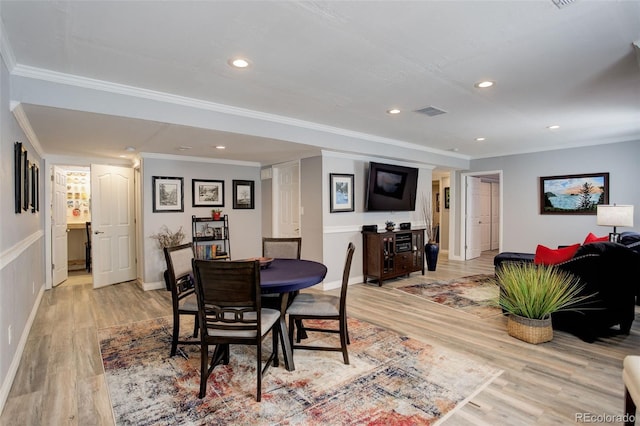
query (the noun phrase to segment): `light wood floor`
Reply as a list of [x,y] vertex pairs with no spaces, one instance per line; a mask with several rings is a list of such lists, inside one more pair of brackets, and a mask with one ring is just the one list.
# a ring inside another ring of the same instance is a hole
[[[614,416],[623,414],[622,361],[625,355],[638,353],[640,342],[640,322],[636,321],[629,336],[616,336],[588,344],[571,335],[556,331],[552,342],[539,345],[531,345],[507,336],[506,319],[501,316],[486,319],[430,302],[394,289],[406,283],[398,279],[388,281],[381,287],[371,283],[351,285],[348,298],[349,315],[372,322],[417,339],[475,355],[504,370],[503,374],[447,419],[446,425],[542,425],[580,423],[578,416],[582,413],[598,416]],[[169,293],[161,290],[144,292],[135,283],[126,283],[95,290],[91,288],[90,276],[79,274],[53,290],[45,292],[8,399],[0,419],[0,425],[114,425],[96,337],[97,329],[171,314]],[[441,255],[436,272],[427,272],[427,278],[442,280],[493,271],[492,260],[496,252],[484,252],[481,258],[466,262],[449,261]],[[623,424],[617,419],[606,419],[608,424]]]

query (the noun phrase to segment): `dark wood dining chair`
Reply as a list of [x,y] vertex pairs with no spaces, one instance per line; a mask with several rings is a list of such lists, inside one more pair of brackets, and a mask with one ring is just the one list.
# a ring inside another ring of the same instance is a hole
[[[193,259],[193,267],[196,278],[195,283],[198,302],[198,312],[200,323],[201,367],[200,398],[205,397],[207,380],[214,367],[220,363],[229,364],[229,345],[234,344],[251,345],[256,346],[257,376],[256,400],[261,402],[262,386],[262,378],[277,355],[278,339],[281,335],[280,322],[280,311],[261,307],[260,266],[259,261],[218,261]],[[262,368],[262,342],[271,330],[273,340],[273,350]],[[216,345],[208,367],[208,345]]]
[[167,268],[164,274],[166,283],[168,288],[171,292],[172,300],[173,324],[172,340],[170,356],[175,356],[178,344],[200,344],[199,340],[179,340],[180,332],[180,315],[188,315],[194,317],[194,325],[193,336],[195,339],[198,335],[198,307],[193,280],[192,267],[192,260],[194,257],[192,245],[189,243],[172,247],[165,247],[164,252]]
[[[340,296],[309,293],[301,293],[297,295],[286,311],[289,316],[289,322],[288,337],[293,350],[298,349],[326,351],[342,351],[344,363],[349,364],[347,346],[350,342],[348,332],[347,322],[346,303],[348,282],[355,245],[349,242],[343,272]],[[301,344],[300,329],[294,344],[294,332],[296,326],[303,327],[303,331],[338,333],[340,337],[340,347],[331,347],[308,345]],[[325,320],[333,320],[338,321],[338,328],[313,328],[301,325],[301,321],[306,319]]]
[[301,255],[301,247],[302,237],[285,237],[279,238],[263,237],[262,242],[262,256],[269,258],[277,258],[300,259]]
[[85,223],[85,227],[87,240],[85,243],[85,267],[87,272],[91,272],[92,261],[91,254],[91,223],[92,222],[88,221]]

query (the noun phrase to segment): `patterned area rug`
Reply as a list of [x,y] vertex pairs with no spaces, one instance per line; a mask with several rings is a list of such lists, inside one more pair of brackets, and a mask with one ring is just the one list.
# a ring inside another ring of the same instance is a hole
[[397,287],[397,289],[429,300],[440,304],[467,312],[482,318],[498,315],[502,313],[498,305],[499,287],[491,281],[495,276],[491,274],[479,274],[446,281],[439,281],[422,283],[401,287]]
[[[256,373],[254,348],[232,345],[230,365],[216,367],[209,378],[206,397],[199,400],[199,345],[179,345],[179,354],[169,358],[171,318],[166,317],[99,330],[100,347],[115,418],[118,425],[190,425],[236,424],[251,425],[264,424],[323,425],[346,424],[432,424],[446,417],[458,405],[464,403],[500,374],[501,370],[473,357],[420,342],[359,320],[349,319],[350,343],[350,365],[344,365],[339,352],[294,351],[296,371],[288,372],[283,366],[270,368],[263,380],[262,403],[255,402]],[[334,340],[338,335],[315,339],[311,331],[309,341]]]

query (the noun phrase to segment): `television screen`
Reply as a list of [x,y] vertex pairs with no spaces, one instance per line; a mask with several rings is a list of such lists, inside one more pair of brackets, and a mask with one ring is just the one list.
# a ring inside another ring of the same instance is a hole
[[415,206],[417,186],[418,169],[408,167],[370,162],[369,175],[366,202],[366,211],[411,211],[415,210]]

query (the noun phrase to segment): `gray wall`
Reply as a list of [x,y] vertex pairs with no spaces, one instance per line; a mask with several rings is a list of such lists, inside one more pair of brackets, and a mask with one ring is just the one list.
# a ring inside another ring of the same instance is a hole
[[303,158],[300,162],[300,200],[303,213],[301,217],[302,257],[306,259],[314,260],[322,262],[323,258],[323,241],[322,237],[323,215],[322,190],[322,180],[318,177],[322,176],[322,157]]
[[613,229],[596,225],[596,217],[592,215],[541,215],[539,203],[539,177],[574,174],[610,172],[610,203],[635,205],[634,228],[619,228],[618,231],[636,230],[640,229],[640,191],[638,187],[638,170],[640,158],[640,140],[632,142],[594,146],[475,160],[471,161],[471,171],[484,171],[503,170],[503,251],[535,252],[537,244],[553,247],[566,244],[581,243],[590,231],[599,236],[608,234]]
[[[184,160],[145,157],[142,162],[142,208],[143,212],[142,239],[139,243],[143,245],[144,271],[143,281],[146,286],[163,282],[162,274],[166,267],[164,257],[155,240],[149,237],[159,231],[163,224],[175,232],[181,225],[186,235],[184,242],[191,242],[191,218],[193,214],[199,217],[211,217],[211,207],[192,207],[192,179],[205,179],[224,180],[224,191],[225,205],[221,208],[229,217],[231,255],[232,259],[241,259],[261,255],[262,193],[259,166],[209,162],[203,162],[202,159]],[[184,177],[184,212],[154,213],[152,203],[152,176]],[[242,180],[253,180],[255,184],[255,209],[233,209],[233,188],[232,183],[233,179]]]
[[[4,404],[18,364],[21,347],[25,343],[38,301],[45,284],[43,213],[47,211],[40,196],[40,212],[23,211],[19,214],[14,213],[14,142],[21,141],[28,152],[28,159],[39,166],[40,174],[40,195],[43,191],[44,178],[43,163],[35,148],[29,143],[10,110],[10,76],[3,60],[0,65],[0,185],[3,201],[0,205],[0,222],[2,229],[0,236],[0,378],[0,410]],[[11,344],[8,343],[8,329],[11,328]]]

